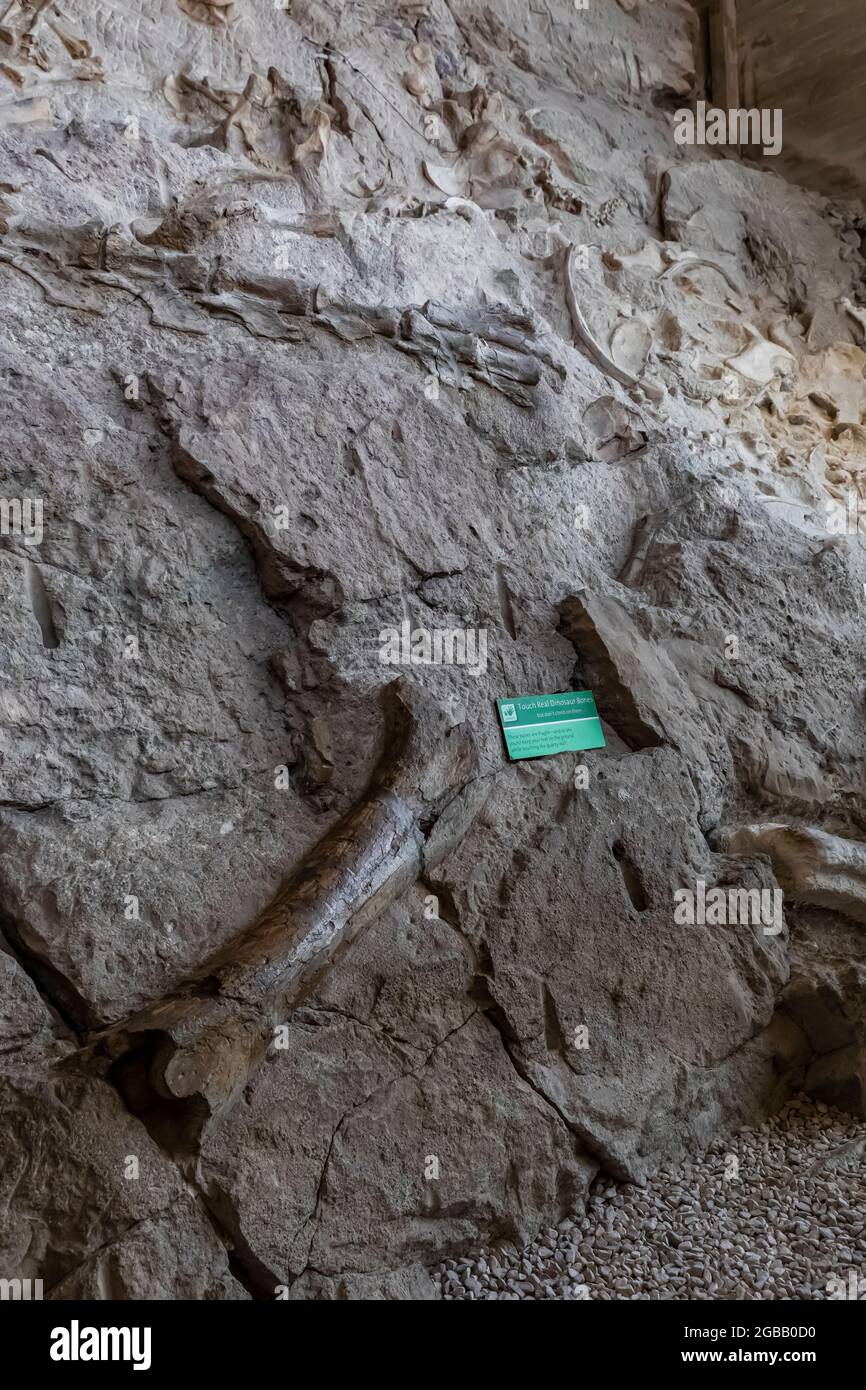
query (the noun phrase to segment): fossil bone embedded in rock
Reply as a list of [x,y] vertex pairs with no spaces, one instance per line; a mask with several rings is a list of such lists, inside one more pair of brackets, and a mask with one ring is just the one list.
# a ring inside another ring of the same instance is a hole
[[[250,929],[219,956],[204,964],[200,975],[174,997],[160,1002],[98,1040],[98,1051],[107,1053],[134,1106],[142,1107],[143,1086],[158,1100],[185,1101],[194,1115],[212,1114],[237,1095],[271,1040],[274,1027],[299,1007],[315,979],[346,938],[373,919],[425,869],[436,864],[427,849],[438,818],[454,805],[478,770],[472,734],[412,687],[398,685],[385,689],[387,753],[362,801],[318,845]],[[454,844],[448,836],[439,851]]]
[[[363,0],[0,1],[0,390],[5,446],[0,453],[0,1080],[8,1163],[0,1162],[0,1276],[43,1279],[50,1298],[401,1298],[435,1296],[428,1270],[453,1257],[448,1288],[479,1296],[457,1257],[503,1240],[524,1244],[582,1215],[590,1175],[642,1183],[687,1151],[768,1121],[794,1085],[857,1110],[863,1098],[864,704],[863,213],[853,201],[795,183],[796,112],[771,173],[745,151],[676,145],[673,106],[700,96],[708,41],[714,89],[741,80],[733,46],[718,54],[720,20],[756,7],[671,1]],[[503,754],[497,700],[587,689],[594,694],[606,748],[510,763]],[[672,894],[699,881],[785,894],[786,932],[681,927]],[[752,62],[811,56],[796,36],[751,45]],[[381,633],[422,633],[425,652],[383,656]],[[578,1280],[570,1264],[539,1284],[567,1296]],[[844,0],[820,21],[836,52]],[[685,1289],[670,1261],[652,1295]],[[469,632],[484,642],[485,661],[467,661]]]
[[739,854],[763,854],[769,857],[783,890],[794,901],[831,909],[866,924],[866,843],[833,835],[814,827],[769,823],[744,825],[720,833],[720,842],[728,852]]

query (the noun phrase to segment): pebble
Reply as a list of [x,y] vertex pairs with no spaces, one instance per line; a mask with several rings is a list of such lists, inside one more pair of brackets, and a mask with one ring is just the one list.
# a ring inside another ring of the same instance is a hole
[[[516,1301],[602,1299],[726,1300],[827,1299],[829,1279],[841,1280],[847,1288],[852,1270],[859,1279],[860,1299],[866,1302],[866,1161],[852,1140],[866,1140],[866,1123],[800,1096],[762,1126],[716,1141],[707,1151],[656,1174],[645,1187],[598,1178],[591,1188],[585,1209],[546,1228],[524,1249],[485,1246],[478,1254],[444,1261],[438,1272],[445,1300],[475,1299]],[[738,1160],[738,1177],[726,1178],[732,1153]]]

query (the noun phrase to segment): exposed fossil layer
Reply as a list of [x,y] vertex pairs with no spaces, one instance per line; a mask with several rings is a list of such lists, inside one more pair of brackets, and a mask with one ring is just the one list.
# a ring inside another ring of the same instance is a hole
[[[280,1284],[295,1298],[435,1297],[427,1271],[447,1255],[504,1237],[519,1243],[579,1205],[596,1169],[639,1182],[671,1155],[766,1114],[795,1087],[862,1109],[864,1070],[859,866],[866,840],[863,598],[866,557],[855,523],[864,472],[862,208],[829,202],[723,152],[676,146],[670,107],[694,93],[694,14],[681,0],[530,8],[513,0],[323,6],[311,0],[149,4],[9,3],[0,17],[1,498],[44,501],[44,535],[0,535],[4,641],[0,659],[0,1097],[3,1272],[43,1278],[52,1297],[269,1297]],[[514,765],[505,761],[493,702],[508,695],[591,687],[605,724],[606,749]],[[403,698],[420,715],[405,744],[381,700],[394,678],[382,637],[404,625],[485,634],[483,662],[400,667]],[[677,925],[672,895],[697,883],[739,890],[784,890],[786,927]]]

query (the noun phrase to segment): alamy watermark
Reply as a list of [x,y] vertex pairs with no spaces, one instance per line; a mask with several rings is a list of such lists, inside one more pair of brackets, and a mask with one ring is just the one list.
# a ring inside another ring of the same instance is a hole
[[43,537],[43,519],[44,507],[42,498],[0,498],[0,536],[14,535],[22,538],[26,546],[37,546],[41,544]]
[[739,108],[727,110],[708,106],[707,101],[697,101],[696,110],[682,108],[676,111],[674,137],[677,144],[722,146],[761,145],[764,156],[776,156],[782,151],[783,137],[783,112],[781,108]]
[[782,911],[783,894],[781,889],[707,888],[705,879],[697,879],[695,889],[677,889],[674,893],[674,924],[679,925],[762,925],[764,935],[778,935],[784,926]]
[[133,1371],[148,1370],[151,1365],[151,1349],[152,1329],[148,1327],[102,1327],[81,1326],[78,1320],[73,1319],[69,1327],[57,1326],[51,1332],[50,1359],[54,1361],[120,1361],[131,1362]]
[[32,1280],[28,1278],[23,1279],[17,1278],[9,1279],[0,1277],[0,1301],[41,1301],[43,1297],[43,1280],[39,1279]]
[[825,529],[829,534],[857,536],[860,543],[866,536],[866,501],[855,488],[848,488],[845,492],[844,502],[827,499],[824,504],[825,520]]
[[409,620],[404,620],[399,628],[393,627],[382,629],[379,634],[379,661],[385,665],[456,665],[466,667],[471,675],[477,676],[485,673],[487,668],[487,630],[471,628],[435,629],[413,628]]
[[866,1277],[859,1277],[855,1269],[847,1272],[847,1279],[843,1276],[832,1276],[828,1279],[825,1287],[828,1298],[837,1301],[841,1300],[862,1301],[866,1296]]

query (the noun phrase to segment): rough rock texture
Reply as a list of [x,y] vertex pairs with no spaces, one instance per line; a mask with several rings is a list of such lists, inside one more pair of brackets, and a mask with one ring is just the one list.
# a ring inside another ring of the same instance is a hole
[[[0,548],[4,633],[0,659],[0,1052],[5,1277],[42,1277],[53,1298],[436,1298],[430,1271],[446,1256],[503,1238],[521,1244],[579,1207],[595,1173],[639,1183],[688,1147],[765,1118],[798,1086],[862,1114],[866,1080],[862,1005],[865,552],[850,526],[864,474],[864,213],[673,139],[673,111],[693,90],[695,17],[683,0],[525,4],[170,0],[14,4],[0,21],[1,498],[44,502],[42,535],[3,522]],[[591,687],[608,736],[604,751],[507,764],[495,720],[495,697]],[[471,741],[478,761],[442,790],[431,746],[407,794],[372,783],[393,750],[384,690],[397,677],[435,711],[442,737]],[[678,925],[673,893],[696,886],[783,891],[790,921],[771,935],[760,924]],[[234,991],[233,952],[302,884],[305,910],[282,915],[311,971],[298,994],[262,960]],[[383,665],[383,632],[402,624],[485,633],[485,661],[468,665]],[[343,867],[340,926],[316,887],[327,856]],[[810,863],[790,866],[776,845],[808,846]]]
[[810,1051],[803,1082],[813,1096],[863,1118],[866,1114],[866,946],[861,929],[840,921],[828,912],[799,910],[791,960],[791,975],[782,999],[782,1008],[804,1033]]

